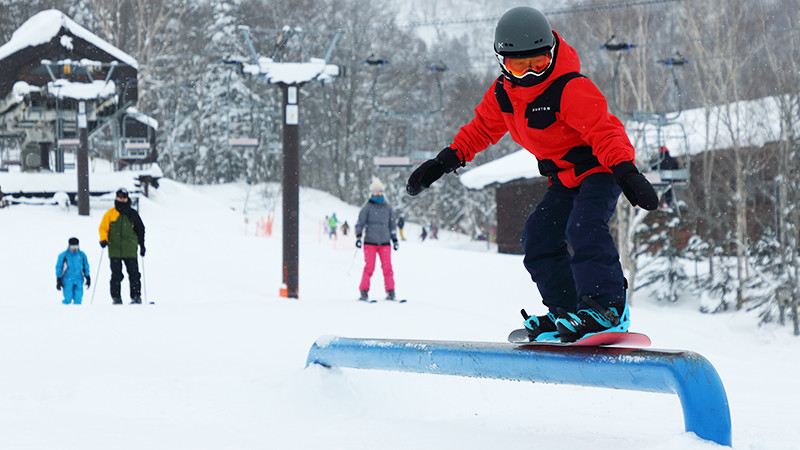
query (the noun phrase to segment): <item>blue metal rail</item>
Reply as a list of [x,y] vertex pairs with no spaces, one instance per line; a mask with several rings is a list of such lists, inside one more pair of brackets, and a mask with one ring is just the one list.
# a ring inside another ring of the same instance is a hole
[[576,385],[677,394],[682,406],[686,431],[694,433],[701,438],[727,446],[731,446],[731,422],[727,397],[719,375],[711,364],[699,354],[688,351],[654,350],[616,347],[537,346],[519,346],[511,344],[466,342],[398,340],[323,337],[317,340],[308,353],[307,364],[317,364],[327,367],[343,367],[424,373]]

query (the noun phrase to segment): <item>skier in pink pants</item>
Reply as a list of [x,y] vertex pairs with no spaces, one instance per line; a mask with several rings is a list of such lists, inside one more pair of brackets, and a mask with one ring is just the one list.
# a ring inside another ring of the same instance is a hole
[[360,294],[359,300],[368,301],[368,295],[371,277],[375,269],[376,254],[380,257],[383,274],[387,300],[395,300],[395,289],[391,259],[391,249],[398,250],[398,241],[395,231],[395,221],[392,209],[386,201],[383,195],[384,186],[377,178],[373,178],[370,188],[370,197],[361,210],[355,227],[356,237],[356,247],[362,248],[362,235],[365,260],[365,265],[361,282],[359,286]]

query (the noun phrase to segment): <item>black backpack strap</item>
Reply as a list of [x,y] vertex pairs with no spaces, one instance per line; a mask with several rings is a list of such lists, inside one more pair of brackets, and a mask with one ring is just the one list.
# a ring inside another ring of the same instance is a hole
[[547,101],[553,107],[555,112],[560,112],[560,104],[563,91],[567,83],[572,80],[578,78],[586,78],[585,76],[577,72],[571,72],[560,76],[555,80],[554,80],[536,100],[542,99]]
[[501,75],[496,81],[494,88],[495,97],[497,101],[500,108],[501,112],[506,113],[513,113],[513,107],[509,97],[507,93],[504,88],[504,76]]

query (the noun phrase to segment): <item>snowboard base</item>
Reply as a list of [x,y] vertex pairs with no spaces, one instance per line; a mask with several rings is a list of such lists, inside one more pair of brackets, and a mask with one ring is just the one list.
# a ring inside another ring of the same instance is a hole
[[508,341],[523,346],[535,346],[539,345],[560,346],[626,346],[640,348],[651,346],[651,339],[646,335],[641,333],[631,332],[609,332],[599,333],[585,337],[574,342],[546,341],[530,341],[528,334],[527,329],[523,328],[512,331],[508,337]]

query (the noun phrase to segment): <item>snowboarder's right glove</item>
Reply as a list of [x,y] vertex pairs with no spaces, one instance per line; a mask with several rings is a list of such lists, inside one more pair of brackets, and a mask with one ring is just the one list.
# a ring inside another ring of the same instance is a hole
[[465,163],[460,158],[456,150],[446,146],[434,159],[428,160],[421,164],[411,175],[407,183],[406,190],[411,196],[415,196],[425,189],[429,188],[431,184],[437,180],[443,175],[454,171],[460,167],[464,167]]
[[90,287],[91,283],[91,279],[89,275],[86,275],[85,278],[86,288]]
[[61,290],[63,286],[63,283],[62,278],[57,278],[57,284],[56,286],[57,290]]
[[108,244],[108,241],[106,240],[101,240],[100,243],[101,248],[105,248]]
[[361,236],[357,236],[356,243],[355,241],[355,246],[358,248],[362,248],[362,245]]
[[629,201],[634,206],[640,206],[645,209],[650,211],[655,210],[658,206],[658,196],[655,190],[647,179],[642,175],[631,161],[625,161],[611,167],[612,173],[617,184],[621,187],[624,194]]

